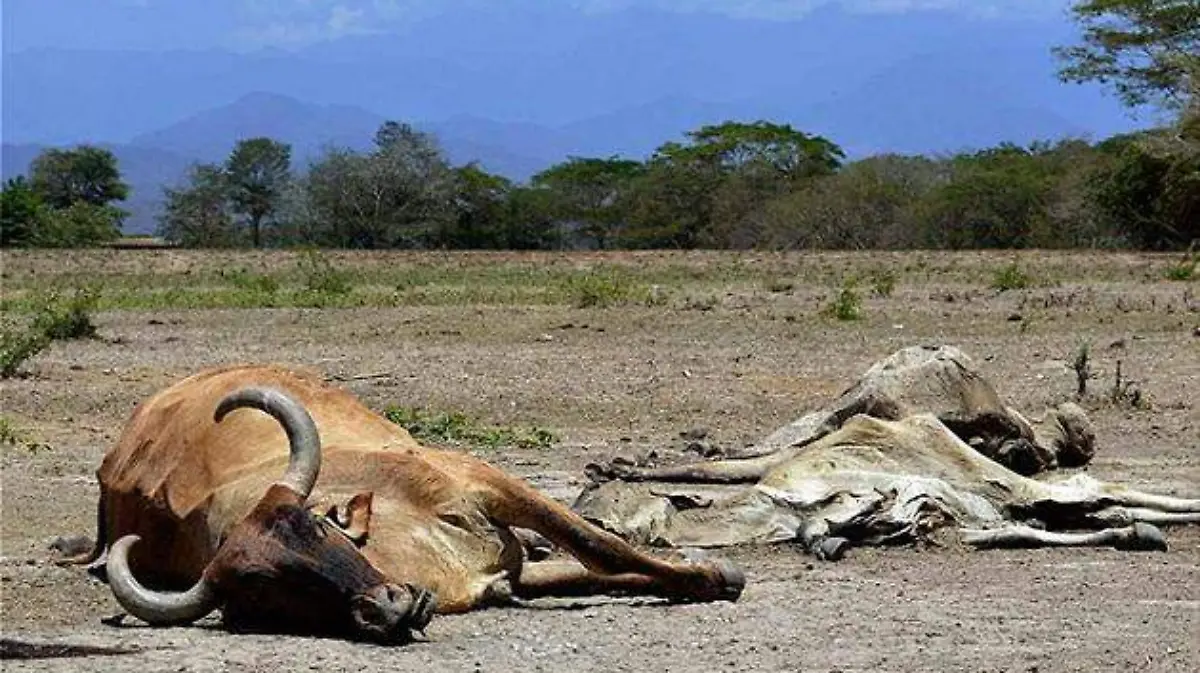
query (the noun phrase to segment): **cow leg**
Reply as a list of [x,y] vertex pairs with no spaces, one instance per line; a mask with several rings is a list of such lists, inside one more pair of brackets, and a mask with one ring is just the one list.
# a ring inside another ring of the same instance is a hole
[[1118,549],[1141,551],[1166,551],[1167,545],[1165,537],[1159,529],[1147,523],[1137,523],[1131,526],[1119,528],[1110,528],[1088,533],[1067,533],[1047,531],[1017,524],[994,529],[959,529],[964,543],[981,548],[1077,547],[1088,546],[1112,546]]
[[700,483],[753,483],[758,481],[767,471],[791,458],[795,452],[781,451],[751,458],[708,461],[654,468],[645,468],[613,461],[607,465],[589,464],[584,471],[595,481],[619,480],[624,481],[646,481]]
[[106,508],[106,499],[102,489],[101,494],[97,501],[96,522],[96,536],[92,548],[88,551],[55,560],[56,565],[87,565],[86,570],[106,582],[103,569],[106,563],[107,551]]
[[1061,499],[1067,502],[1079,502],[1081,495],[1098,498],[1108,503],[1129,508],[1175,513],[1200,513],[1200,498],[1183,498],[1149,493],[1128,488],[1122,485],[1097,480],[1085,474],[1077,474],[1062,481],[1045,483],[1051,490],[1053,499],[1055,491],[1060,491]]
[[1110,489],[1103,493],[1123,506],[1145,510],[1157,510],[1161,512],[1174,513],[1200,514],[1200,499],[1181,498],[1154,494],[1128,489]]
[[593,572],[577,563],[566,561],[541,561],[524,564],[517,576],[508,578],[511,584],[513,595],[522,599],[532,599],[542,597],[578,597],[598,595],[621,596],[657,595],[661,593],[660,582],[650,575],[635,573],[605,574]]
[[674,563],[645,554],[617,536],[591,524],[565,506],[545,496],[526,484],[490,469],[486,481],[488,488],[483,501],[484,509],[489,518],[503,525],[528,529],[540,534],[577,558],[584,568],[569,570],[529,563],[530,575],[510,576],[515,594],[544,595],[626,594],[651,595],[690,601],[736,600],[744,586],[744,575],[729,563]]
[[1200,512],[1184,512],[1162,511],[1157,509],[1116,507],[1110,507],[1089,515],[1089,519],[1097,521],[1103,525],[1112,526],[1130,525],[1139,522],[1160,525],[1200,524]]

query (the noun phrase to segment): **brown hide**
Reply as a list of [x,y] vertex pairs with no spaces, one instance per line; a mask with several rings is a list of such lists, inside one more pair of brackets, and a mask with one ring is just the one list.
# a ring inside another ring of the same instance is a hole
[[[131,573],[152,588],[178,590],[194,584],[202,575],[223,594],[227,614],[260,631],[287,605],[274,592],[290,581],[271,565],[285,562],[308,573],[334,558],[363,584],[383,578],[392,586],[410,586],[434,592],[440,612],[456,612],[499,601],[548,595],[643,594],[682,600],[736,599],[744,583],[741,573],[725,562],[680,563],[647,556],[525,484],[466,454],[421,447],[404,429],[375,414],[347,392],[276,366],[238,366],[200,372],[151,397],[137,408],[115,447],[106,456],[99,471],[102,510],[97,555],[106,545],[133,533],[142,539],[131,549]],[[277,421],[256,409],[237,409],[216,423],[213,410],[230,394],[249,388],[275,391],[305,407],[320,437],[320,470],[313,490],[304,505],[305,518],[270,504],[272,484],[288,465],[288,438]],[[514,527],[535,531],[578,559],[527,563]],[[326,534],[344,536],[313,553],[312,538]],[[275,630],[307,630],[305,623],[291,628],[278,616]],[[344,555],[351,548],[362,564]],[[333,518],[312,515],[333,510]]]
[[[282,369],[232,367],[206,371],[188,378],[159,393],[137,407],[114,448],[105,456],[98,473],[104,499],[108,541],[134,532],[144,539],[133,555],[133,568],[150,583],[173,588],[191,584],[212,558],[225,532],[248,514],[287,463],[288,445],[284,431],[273,419],[252,409],[237,410],[218,424],[212,418],[218,400],[246,385],[272,386],[285,391],[310,410],[322,437],[327,464],[332,454],[347,448],[365,451],[418,446],[407,432],[368,411],[353,397]],[[153,564],[142,564],[143,557],[156,559]]]

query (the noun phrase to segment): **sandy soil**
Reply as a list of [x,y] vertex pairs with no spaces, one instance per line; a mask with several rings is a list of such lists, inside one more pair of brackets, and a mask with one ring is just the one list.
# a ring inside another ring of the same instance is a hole
[[[546,426],[563,438],[552,450],[486,452],[484,457],[566,500],[578,490],[585,462],[655,450],[667,457],[681,450],[680,431],[703,426],[722,448],[739,448],[837,394],[873,361],[906,344],[953,343],[975,356],[1002,394],[1028,413],[1071,395],[1075,382],[1067,362],[1082,339],[1091,342],[1097,398],[1088,402],[1102,447],[1090,473],[1162,493],[1200,497],[1200,303],[1193,296],[1195,283],[1169,283],[1150,273],[1164,258],[1061,254],[1046,259],[1088,277],[1054,286],[996,294],[981,281],[902,274],[893,296],[867,298],[865,321],[841,324],[815,315],[830,288],[801,282],[784,292],[731,287],[709,311],[680,306],[579,309],[563,306],[490,306],[105,312],[96,317],[103,340],[58,343],[31,363],[27,377],[0,382],[4,415],[26,438],[3,448],[0,597],[3,638],[22,642],[24,654],[81,655],[3,661],[4,670],[115,671],[301,670],[554,671],[886,670],[909,671],[1200,671],[1200,529],[1170,529],[1168,553],[1131,554],[1102,549],[968,552],[957,548],[854,550],[841,563],[821,563],[787,546],[726,552],[748,571],[749,586],[739,603],[678,606],[632,600],[540,601],[527,607],[436,618],[422,643],[390,649],[331,640],[228,635],[213,622],[177,629],[103,625],[100,620],[119,611],[106,589],[77,569],[55,567],[46,544],[57,535],[92,533],[96,466],[135,404],[155,390],[204,366],[241,361],[276,361],[319,370],[379,408],[391,403],[465,412],[492,423]],[[1150,401],[1149,410],[1103,402],[1117,359]],[[846,258],[828,255],[821,263],[836,266]]]

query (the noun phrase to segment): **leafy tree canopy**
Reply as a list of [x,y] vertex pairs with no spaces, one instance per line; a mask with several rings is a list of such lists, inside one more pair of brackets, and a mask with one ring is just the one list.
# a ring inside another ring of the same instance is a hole
[[290,145],[268,138],[261,137],[239,141],[224,165],[225,179],[228,183],[233,212],[246,218],[253,247],[260,247],[262,243],[262,224],[276,210],[291,178],[290,172],[291,150]]
[[41,196],[44,202],[51,208],[66,208],[77,202],[83,202],[95,206],[104,206],[113,201],[126,200],[130,189],[121,179],[116,157],[107,149],[84,145],[71,149],[47,149],[32,162],[30,171],[32,186]]
[[1195,0],[1079,0],[1072,5],[1071,12],[1083,31],[1083,44],[1058,48],[1054,50],[1063,63],[1059,74],[1064,80],[1077,82],[1098,81],[1111,86],[1126,104],[1132,106],[1154,103],[1177,109],[1185,106],[1194,95],[1200,73],[1200,3]]
[[784,177],[797,178],[828,174],[837,170],[845,156],[841,148],[825,138],[793,129],[790,125],[759,121],[748,123],[728,121],[721,124],[704,126],[687,134],[690,144],[670,142],[661,146],[655,153],[655,159],[675,163],[694,164],[715,169],[721,172],[733,172],[750,169],[769,169]]
[[164,189],[164,208],[158,219],[158,233],[169,241],[188,247],[230,247],[240,244],[243,240],[235,226],[225,171],[221,166],[210,164],[201,164],[191,167],[186,186]]

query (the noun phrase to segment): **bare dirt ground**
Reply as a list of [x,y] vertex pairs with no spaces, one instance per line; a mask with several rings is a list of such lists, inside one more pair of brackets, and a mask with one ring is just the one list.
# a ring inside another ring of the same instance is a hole
[[[1067,363],[1083,340],[1091,344],[1094,398],[1088,402],[1101,449],[1089,473],[1162,493],[1200,498],[1200,306],[1195,283],[1162,280],[1171,258],[1161,256],[1029,253],[1018,259],[1045,283],[1000,294],[988,287],[990,275],[1013,255],[911,253],[907,255],[744,256],[738,264],[764,265],[779,282],[705,285],[703,302],[688,301],[689,286],[672,287],[679,301],[583,309],[565,305],[492,304],[325,309],[117,310],[95,316],[103,340],[58,343],[27,365],[28,376],[1,382],[3,414],[26,438],[3,448],[0,602],[3,637],[30,644],[101,648],[85,656],[5,660],[3,670],[110,671],[310,670],[535,671],[1181,671],[1200,671],[1200,529],[1168,529],[1169,552],[1136,554],[1104,549],[970,552],[951,548],[855,549],[840,563],[822,563],[786,546],[725,551],[748,571],[748,587],[738,604],[678,605],[619,599],[554,601],[434,619],[424,641],[393,649],[332,640],[228,635],[213,620],[177,630],[100,623],[119,610],[106,588],[77,569],[55,567],[46,544],[57,535],[93,533],[95,469],[135,404],[154,391],[205,366],[242,361],[273,361],[317,369],[379,408],[391,403],[463,411],[489,423],[550,427],[562,440],[551,449],[487,451],[485,458],[566,500],[579,489],[585,462],[655,450],[668,456],[681,450],[680,431],[703,426],[721,447],[738,448],[836,395],[874,361],[905,345],[951,342],[969,352],[1013,406],[1031,414],[1074,393],[1075,379]],[[67,270],[98,273],[181,264],[179,254],[122,251],[77,258],[55,253],[4,257],[5,284],[40,276],[53,285]],[[835,290],[812,268],[865,273],[882,265],[897,271],[897,286],[890,297],[865,296],[865,320],[842,323],[817,314]],[[1105,401],[1117,359],[1151,404],[1144,410]],[[498,256],[472,258],[472,264],[588,264],[629,258]],[[722,265],[733,257],[713,254],[635,257],[638,264]],[[341,264],[410,265],[413,255],[340,257]]]

